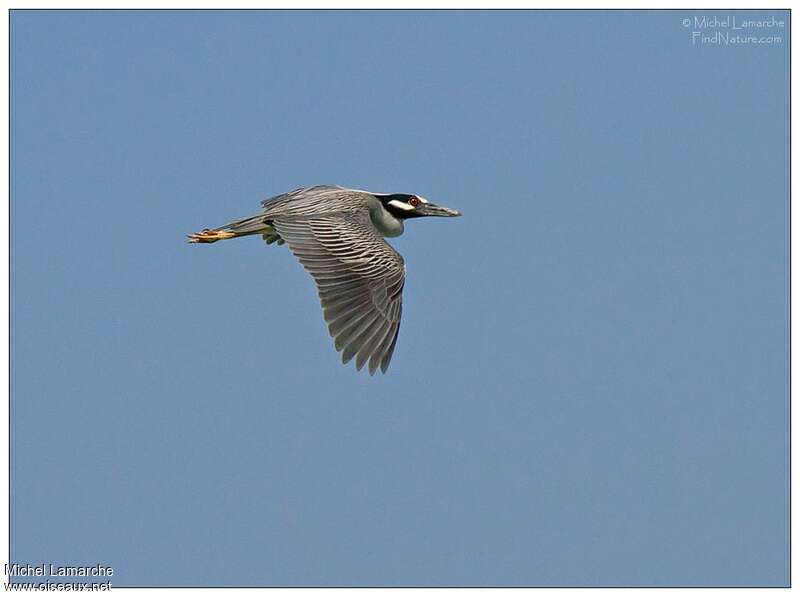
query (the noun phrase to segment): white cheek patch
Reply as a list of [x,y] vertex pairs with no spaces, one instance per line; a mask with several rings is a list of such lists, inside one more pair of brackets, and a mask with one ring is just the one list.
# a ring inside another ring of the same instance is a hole
[[388,204],[400,209],[407,211],[413,211],[415,208],[409,204],[396,200],[390,200]]

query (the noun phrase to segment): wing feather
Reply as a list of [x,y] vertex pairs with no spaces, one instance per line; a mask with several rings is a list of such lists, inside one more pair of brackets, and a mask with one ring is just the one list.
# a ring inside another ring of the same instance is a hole
[[315,280],[325,320],[337,351],[341,353],[344,364],[356,357],[356,368],[360,371],[368,362],[370,375],[380,367],[384,373],[389,366],[396,343],[402,310],[402,291],[405,279],[405,269],[403,259],[380,235],[372,224],[367,209],[357,211],[346,211],[318,216],[288,216],[276,218],[271,222],[276,231]]

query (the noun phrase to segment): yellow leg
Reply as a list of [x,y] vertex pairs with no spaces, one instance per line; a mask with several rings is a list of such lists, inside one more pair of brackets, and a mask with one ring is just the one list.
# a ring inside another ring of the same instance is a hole
[[237,236],[234,232],[217,230],[205,229],[201,232],[188,235],[189,241],[191,243],[212,243],[221,240],[229,239]]

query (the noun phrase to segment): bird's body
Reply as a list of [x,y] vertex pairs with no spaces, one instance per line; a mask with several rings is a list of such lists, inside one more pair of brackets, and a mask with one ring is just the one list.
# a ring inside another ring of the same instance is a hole
[[209,243],[230,238],[260,234],[267,243],[287,244],[316,282],[326,323],[345,364],[355,356],[358,370],[368,363],[371,375],[379,366],[384,373],[392,357],[400,324],[405,268],[403,258],[382,238],[399,236],[404,230],[404,219],[426,216],[458,216],[460,212],[435,205],[417,195],[381,194],[335,186],[318,186],[300,189],[262,201],[263,213],[235,221],[224,226],[190,235],[190,242]]

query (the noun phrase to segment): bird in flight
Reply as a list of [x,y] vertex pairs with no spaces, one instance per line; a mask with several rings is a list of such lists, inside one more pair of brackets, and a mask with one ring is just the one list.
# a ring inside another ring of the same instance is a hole
[[317,287],[325,320],[337,351],[342,352],[342,362],[346,364],[355,357],[358,371],[367,363],[371,376],[379,368],[385,373],[390,363],[397,339],[402,309],[402,294],[405,278],[404,259],[383,238],[402,235],[406,219],[429,216],[453,217],[462,215],[458,211],[434,204],[419,195],[375,193],[336,186],[315,186],[299,189],[262,201],[263,211],[257,215],[235,221],[220,227],[188,235],[190,243],[210,243],[243,236],[260,235],[267,244],[286,244],[313,278]]

